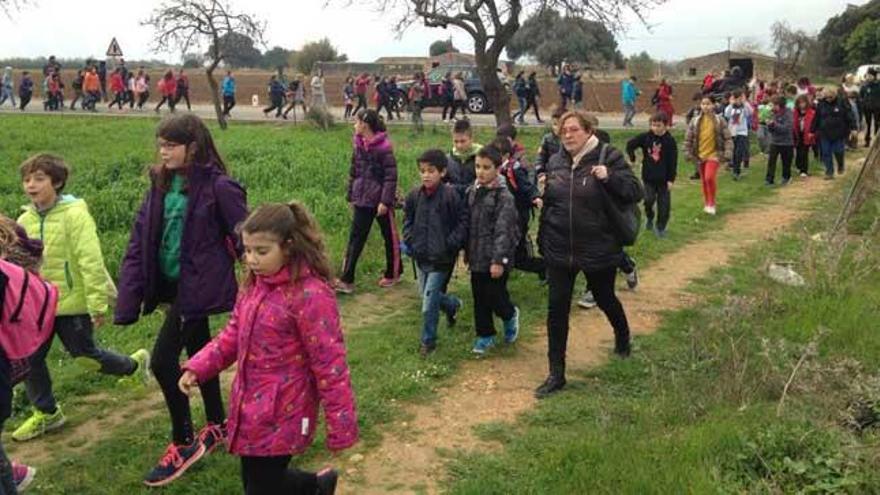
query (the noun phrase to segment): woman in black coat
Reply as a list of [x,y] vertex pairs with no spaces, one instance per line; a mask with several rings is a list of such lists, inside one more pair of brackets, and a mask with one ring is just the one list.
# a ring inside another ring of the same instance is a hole
[[[548,352],[550,375],[536,391],[536,396],[541,399],[565,386],[565,358],[569,325],[569,316],[574,284],[578,274],[584,271],[598,305],[610,321],[615,333],[615,353],[624,357],[630,354],[629,326],[624,310],[614,291],[616,273],[624,254],[615,226],[606,212],[609,200],[619,204],[635,203],[642,199],[644,190],[620,151],[599,141],[586,113],[574,110],[562,116],[559,126],[563,149],[551,157],[547,167],[539,232],[539,247],[546,263],[549,288],[548,317]],[[607,146],[604,164],[599,163],[603,145]]]

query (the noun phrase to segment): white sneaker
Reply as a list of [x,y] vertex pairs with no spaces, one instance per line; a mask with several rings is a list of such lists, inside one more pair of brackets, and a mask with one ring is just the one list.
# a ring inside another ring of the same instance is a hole
[[704,206],[703,211],[707,214],[711,214],[710,211],[710,207],[708,206]]
[[714,206],[710,206],[706,208],[706,213],[710,214],[711,215],[716,215],[716,207]]

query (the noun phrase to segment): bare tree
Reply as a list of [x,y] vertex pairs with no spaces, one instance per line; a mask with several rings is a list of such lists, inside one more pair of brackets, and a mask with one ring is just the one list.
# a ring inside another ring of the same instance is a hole
[[0,0],[0,9],[10,20],[12,17],[13,11],[18,11],[22,7],[28,4],[30,0]]
[[777,73],[792,76],[796,76],[805,56],[815,42],[815,39],[803,30],[793,30],[786,21],[777,21],[771,26],[772,46],[776,59]]
[[214,76],[214,71],[226,57],[229,48],[224,40],[235,39],[237,35],[243,35],[264,46],[265,23],[258,21],[251,15],[232,12],[228,4],[219,0],[171,0],[155,9],[149,18],[141,22],[142,25],[154,27],[155,34],[153,52],[166,52],[178,51],[183,55],[193,48],[208,47],[206,73],[218,122],[224,131],[227,127],[226,119],[222,112],[219,86]]
[[[510,96],[497,76],[496,71],[501,54],[520,26],[521,16],[548,9],[557,9],[571,16],[581,17],[594,20],[615,31],[622,30],[624,14],[632,13],[644,23],[644,14],[652,7],[666,0],[413,0],[358,0],[362,3],[374,5],[381,12],[400,12],[394,28],[400,36],[415,22],[420,20],[428,27],[446,28],[452,25],[466,32],[473,38],[477,70],[487,97],[493,109],[498,124],[511,123],[510,108]],[[357,0],[345,0],[350,4]],[[325,0],[329,3],[335,0]]]
[[759,39],[752,37],[744,37],[739,39],[738,39],[734,45],[733,50],[737,52],[750,53],[762,53],[763,45]]

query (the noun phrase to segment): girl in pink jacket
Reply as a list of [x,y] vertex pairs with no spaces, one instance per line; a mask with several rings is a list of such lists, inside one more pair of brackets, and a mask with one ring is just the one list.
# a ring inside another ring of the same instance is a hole
[[209,380],[234,363],[238,365],[230,396],[227,440],[229,451],[241,457],[243,483],[247,494],[334,493],[338,473],[329,468],[315,474],[287,468],[292,456],[304,452],[311,444],[315,435],[319,403],[323,406],[327,433],[327,447],[334,452],[351,447],[358,439],[357,417],[335,293],[329,283],[331,272],[322,237],[314,219],[300,203],[267,204],[254,211],[241,227],[248,277],[239,295],[229,323],[219,335],[186,363],[178,386],[188,395],[198,384]]

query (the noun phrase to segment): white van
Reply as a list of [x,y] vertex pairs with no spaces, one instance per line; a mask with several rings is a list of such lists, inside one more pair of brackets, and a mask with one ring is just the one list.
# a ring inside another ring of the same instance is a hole
[[860,83],[865,80],[867,73],[870,68],[874,68],[880,74],[880,64],[871,64],[867,65],[863,65],[858,68],[855,74],[855,82]]

